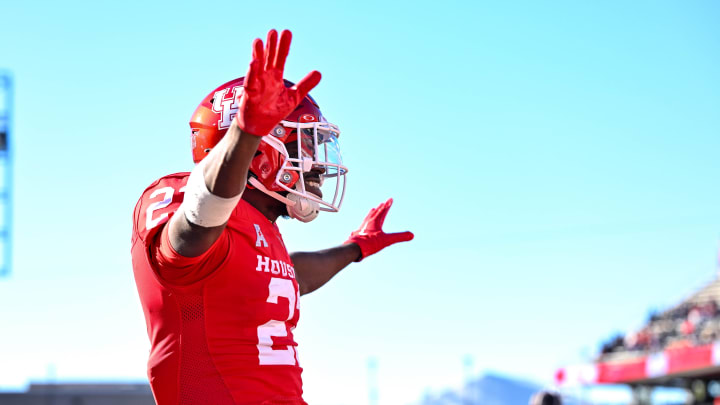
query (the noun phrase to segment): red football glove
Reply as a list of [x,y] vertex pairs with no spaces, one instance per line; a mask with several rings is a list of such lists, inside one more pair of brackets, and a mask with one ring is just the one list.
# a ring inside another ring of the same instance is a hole
[[360,228],[356,231],[352,232],[350,237],[344,244],[353,243],[359,245],[362,255],[356,261],[360,261],[366,257],[376,253],[386,247],[396,243],[413,240],[414,236],[412,232],[386,233],[381,229],[389,209],[393,202],[392,198],[370,211]]
[[279,43],[277,31],[273,29],[268,32],[267,41],[263,49],[263,42],[259,39],[255,39],[253,43],[253,56],[243,85],[244,89],[236,117],[237,126],[244,132],[258,136],[267,135],[283,119],[295,109],[300,102],[320,81],[322,75],[317,71],[313,71],[294,86],[290,88],[285,87],[283,79],[284,66],[288,54],[292,36],[291,31],[285,30],[281,33]]

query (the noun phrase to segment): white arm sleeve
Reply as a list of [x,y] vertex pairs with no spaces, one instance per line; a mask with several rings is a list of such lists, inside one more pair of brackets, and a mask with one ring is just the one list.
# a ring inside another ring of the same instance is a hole
[[209,191],[205,182],[204,173],[206,158],[196,165],[189,177],[185,190],[184,199],[179,209],[183,212],[189,222],[204,227],[214,227],[222,225],[227,222],[241,197],[242,193],[234,197],[229,198],[225,198],[214,195]]

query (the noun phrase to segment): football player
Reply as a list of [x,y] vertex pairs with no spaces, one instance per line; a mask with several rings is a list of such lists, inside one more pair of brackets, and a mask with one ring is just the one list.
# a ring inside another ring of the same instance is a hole
[[371,210],[359,229],[342,245],[321,251],[288,254],[275,220],[287,216],[308,223],[321,211],[338,212],[343,199],[347,168],[343,165],[338,144],[339,128],[325,120],[316,102],[307,94],[320,82],[320,72],[313,71],[295,85],[283,80],[284,66],[291,40],[291,32],[270,30],[265,44],[259,39],[254,40],[252,59],[246,76],[224,84],[205,97],[193,115],[190,124],[195,167],[191,173],[177,173],[160,178],[144,191],[134,210],[132,257],[134,273],[151,343],[148,374],[157,405],[198,404],[306,405],[302,398],[301,371],[293,332],[299,317],[299,297],[317,289],[350,263],[361,260],[392,244],[413,239],[411,232],[386,233],[381,229],[392,199]]

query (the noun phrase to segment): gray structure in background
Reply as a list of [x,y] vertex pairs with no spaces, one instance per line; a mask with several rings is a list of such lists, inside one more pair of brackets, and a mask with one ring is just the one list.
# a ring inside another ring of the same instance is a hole
[[31,384],[27,392],[0,392],[0,404],[5,405],[156,405],[150,387],[146,384],[117,384],[110,383],[106,384]]
[[9,275],[11,271],[12,259],[12,235],[11,231],[12,227],[12,181],[13,177],[12,168],[12,151],[11,147],[12,111],[13,94],[12,81],[11,76],[7,73],[0,71],[0,212],[0,277]]

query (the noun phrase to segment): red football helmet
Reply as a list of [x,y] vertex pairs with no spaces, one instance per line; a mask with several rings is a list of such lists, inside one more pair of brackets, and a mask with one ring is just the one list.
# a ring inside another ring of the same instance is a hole
[[[316,217],[319,211],[338,212],[344,196],[347,169],[342,163],[338,140],[340,132],[337,126],[326,121],[314,99],[309,95],[304,98],[296,109],[275,127],[271,133],[264,136],[250,165],[248,184],[287,204],[289,216],[307,223]],[[243,90],[243,78],[238,78],[222,85],[206,96],[194,112],[190,121],[193,161],[199,163],[222,138],[232,124],[238,109],[238,102]],[[285,84],[289,87],[294,84],[286,80]]]

